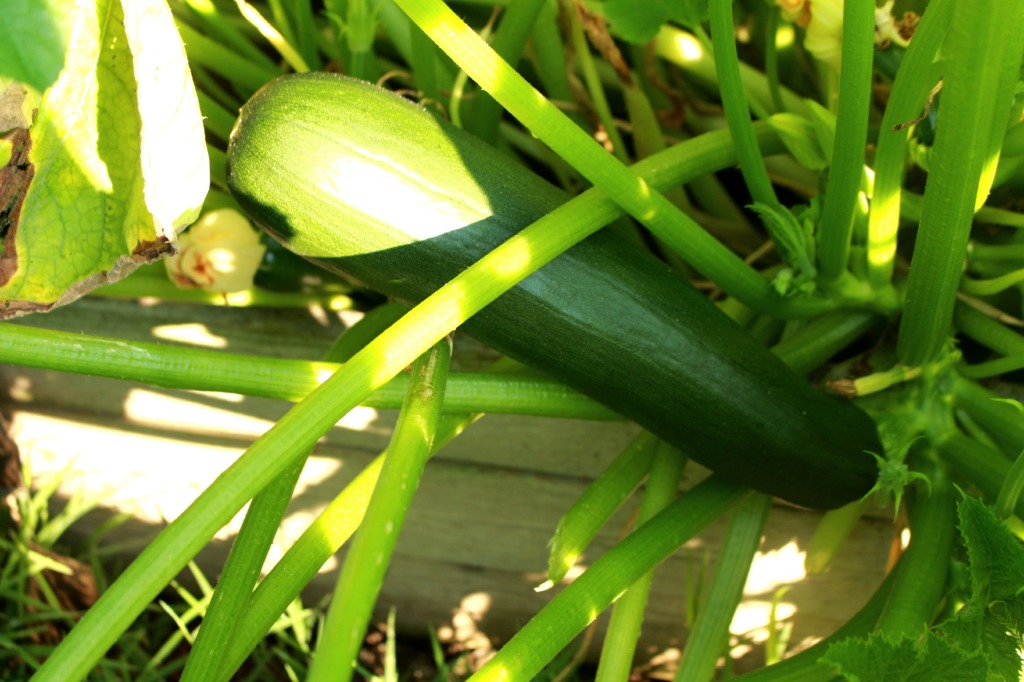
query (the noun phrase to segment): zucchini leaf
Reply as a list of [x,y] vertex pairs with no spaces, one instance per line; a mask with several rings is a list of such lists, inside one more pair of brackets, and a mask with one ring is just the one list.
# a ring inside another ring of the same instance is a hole
[[982,651],[988,659],[995,679],[1020,680],[1021,659],[1020,653],[1024,648],[1024,543],[999,521],[989,507],[977,499],[965,495],[958,505],[959,527],[967,553],[971,596],[954,617],[939,626],[939,632],[964,647]]
[[905,637],[894,640],[881,633],[874,633],[865,638],[852,638],[838,642],[830,646],[823,660],[837,668],[845,678],[853,682],[987,682],[987,664],[981,653],[968,653],[930,631],[921,643]]
[[813,222],[803,217],[809,210],[800,209],[800,216],[780,204],[772,205],[756,202],[749,206],[762,220],[780,256],[789,267],[778,274],[772,284],[780,295],[805,294],[814,291],[814,280],[817,273],[814,264]]
[[20,82],[39,92],[46,90],[58,77],[63,66],[68,41],[69,25],[68,20],[74,0],[34,0],[30,2],[5,2],[2,7],[4,22],[3,40],[0,40],[0,80],[7,78]]
[[802,115],[785,112],[770,117],[767,122],[772,129],[776,132],[796,161],[809,170],[822,171],[828,166],[831,149],[823,147],[818,127]]
[[958,505],[958,526],[966,552],[970,594],[962,606],[952,617],[929,630],[919,642],[906,638],[895,640],[878,631],[865,638],[847,639],[831,646],[824,659],[853,682],[924,682],[932,680],[984,682],[998,680],[1018,681],[1021,670],[1021,653],[1024,649],[1024,543],[999,521],[987,506],[975,498],[965,495]]
[[56,81],[42,95],[34,121],[27,130],[14,130],[18,140],[8,165],[0,170],[0,215],[3,240],[0,252],[0,317],[11,317],[67,303],[99,285],[120,279],[141,265],[174,251],[175,232],[195,219],[209,186],[209,165],[198,103],[182,46],[165,0],[94,0],[75,3],[69,16],[70,34],[67,59]]

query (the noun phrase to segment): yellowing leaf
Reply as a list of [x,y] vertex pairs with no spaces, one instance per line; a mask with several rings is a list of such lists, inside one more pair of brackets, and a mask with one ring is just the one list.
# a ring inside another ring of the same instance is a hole
[[44,94],[26,146],[30,183],[21,203],[19,219],[7,228],[0,257],[0,318],[44,310],[70,301],[101,284],[120,279],[142,264],[174,251],[175,230],[195,217],[208,185],[208,168],[198,107],[180,43],[166,4],[157,0],[130,0],[127,21],[120,0],[81,0],[73,5],[68,55],[59,78]]

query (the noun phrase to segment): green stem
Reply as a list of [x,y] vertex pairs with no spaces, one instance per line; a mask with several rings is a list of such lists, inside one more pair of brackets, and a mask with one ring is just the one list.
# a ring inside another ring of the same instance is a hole
[[563,590],[508,641],[494,657],[470,678],[471,682],[533,679],[546,664],[621,594],[623,590],[669,556],[704,527],[750,493],[747,489],[720,480],[713,475],[685,494],[594,562],[588,570]]
[[655,456],[658,440],[647,432],[641,432],[585,490],[562,516],[550,542],[546,588],[554,585],[562,580],[599,531],[613,514],[632,494],[648,474]]
[[[162,273],[153,277],[141,277],[137,274],[89,292],[91,297],[125,300],[137,300],[141,298],[157,299],[161,302],[180,302],[212,306],[235,307],[299,308],[308,310],[312,306],[318,306],[327,311],[335,312],[355,309],[358,303],[350,296],[328,290],[307,292],[277,291],[259,288],[254,288],[237,292],[224,293],[195,288],[185,289],[177,286]],[[213,210],[213,203],[208,195],[203,211]],[[219,207],[228,207],[239,210],[235,203],[221,202]]]
[[[239,532],[235,539],[183,672],[182,680],[210,680],[221,667],[223,650],[229,646],[245,614],[245,610],[305,464],[304,459],[288,469],[270,485],[253,498]],[[390,315],[391,308],[387,305],[377,308],[378,314],[365,316],[340,338],[324,355],[324,359],[330,361],[347,361],[383,329],[375,326],[380,317],[394,321],[398,318]],[[399,305],[401,312],[409,309]]]
[[202,23],[206,33],[223,42],[226,46],[250,60],[261,64],[270,69],[275,68],[273,62],[240,30],[231,22],[225,19],[222,10],[218,9],[212,0],[183,0],[195,17]]
[[772,352],[798,373],[807,374],[821,366],[841,350],[873,328],[880,322],[880,316],[872,312],[843,310],[831,312],[811,320],[794,333],[781,341],[772,348]]
[[201,114],[203,118],[203,124],[207,131],[211,132],[225,142],[230,139],[230,135],[237,117],[200,89],[197,94]]
[[959,373],[965,378],[977,380],[990,378],[1024,369],[1024,354],[1019,354],[970,365],[964,365],[958,368]]
[[[128,341],[39,329],[12,322],[0,337],[0,360],[11,364],[136,381],[164,388],[217,391],[295,401],[304,399],[327,378],[342,368],[340,364],[237,354],[214,350],[137,341]],[[452,412],[482,411],[500,413],[599,419],[618,419],[614,413],[559,383],[543,377],[502,373],[464,372],[452,374],[449,381],[446,405]],[[408,384],[408,377],[403,374],[394,378],[362,401],[362,405],[379,409],[399,409]]]
[[819,519],[817,527],[808,546],[804,562],[805,570],[808,575],[817,575],[823,573],[831,563],[842,544],[859,522],[867,504],[867,500],[863,499],[851,503],[841,508],[830,510]]
[[[975,214],[975,219],[980,223],[1024,229],[1024,213],[999,208],[991,206],[981,206]],[[922,213],[923,197],[905,189],[900,194],[901,200],[899,204],[900,218],[907,220],[920,221]],[[1018,245],[1002,244],[991,248],[1000,249],[1008,249],[1010,254],[1015,252]],[[1005,258],[1019,257],[1006,255]]]
[[[993,149],[994,123],[1001,121],[1000,141],[1010,101],[1008,93],[1018,67],[1024,39],[1016,28],[1024,21],[1024,5],[1014,0],[994,0],[983,5],[955,3],[943,54],[948,56],[949,66],[945,73],[941,109],[918,234],[908,281],[904,314],[901,321],[897,351],[903,365],[920,365],[937,359],[946,343],[973,215],[986,196],[998,158],[998,148]],[[1012,74],[1005,65],[1014,63]]]
[[958,301],[955,305],[953,321],[959,331],[988,348],[1003,355],[1011,356],[1024,354],[1024,336],[966,303]]
[[294,41],[289,39],[279,31],[278,26],[271,23],[252,5],[245,0],[235,0],[240,12],[244,17],[278,52],[291,67],[297,72],[306,72],[310,70],[310,66],[301,53],[294,46]]
[[[977,260],[1005,264],[1006,260],[1016,264],[1024,260],[1024,244],[1020,243],[998,244],[988,244],[975,242],[970,243],[969,250],[969,258],[972,263]],[[1024,214],[1010,213],[1017,218],[1024,223]],[[981,210],[977,217],[983,222],[990,222],[981,217]]]
[[1008,404],[1001,396],[965,378],[957,377],[952,386],[953,404],[958,410],[962,410],[988,433],[1003,451],[1015,457],[1020,452],[1024,449],[1024,422],[1021,418],[1021,414],[1012,404]]
[[628,163],[628,156],[624,143],[614,119],[586,37],[579,12],[572,0],[562,0],[563,15],[568,17],[570,36],[574,52],[595,112],[606,134],[613,154],[623,163]]
[[[595,682],[619,682],[629,678],[653,579],[653,570],[636,581],[614,605],[603,645]],[[678,494],[680,480],[686,459],[681,453],[667,444],[661,443],[656,453],[638,515],[637,525],[641,526],[672,502]]]
[[268,0],[273,20],[273,24],[288,44],[295,44],[295,37],[292,24],[293,22],[283,0]]
[[1024,269],[1012,271],[997,277],[986,279],[975,279],[964,276],[960,283],[960,291],[970,295],[982,297],[995,295],[1024,281]]
[[413,364],[409,390],[385,456],[383,467],[363,519],[350,547],[341,570],[308,676],[308,682],[349,681],[379,592],[399,534],[429,455],[439,420],[450,359],[450,340],[443,340]]
[[176,24],[186,49],[189,62],[198,64],[210,71],[227,79],[240,88],[244,97],[248,97],[266,83],[280,75],[279,71],[248,59],[195,30],[180,20]]
[[674,677],[675,682],[707,682],[714,677],[717,661],[728,649],[729,626],[740,601],[751,565],[762,539],[763,532],[772,503],[772,497],[758,493],[747,498],[737,505],[717,558],[715,572],[707,595],[695,622],[689,633],[683,653]]
[[847,269],[854,213],[864,171],[865,155],[873,73],[874,30],[875,24],[874,10],[875,4],[869,0],[857,0],[844,3],[841,59],[835,136],[822,213],[819,240],[820,284],[827,287],[838,282]]
[[[718,80],[713,57],[697,37],[687,31],[666,23],[661,28],[654,40],[654,50],[658,56],[683,70],[686,75],[706,83],[717,90]],[[741,62],[739,66],[744,91],[752,107],[767,111],[774,107],[767,77],[756,69]],[[807,106],[801,97],[786,88],[780,88],[784,105],[783,110],[802,115],[807,115]]]
[[377,20],[374,0],[348,0],[347,5],[347,11],[345,27],[345,35],[350,57],[348,72],[351,76],[364,80],[372,80],[372,75],[370,71],[373,55],[373,49]]
[[224,565],[220,579],[210,601],[181,676],[182,682],[192,682],[196,680],[209,680],[219,669],[224,648],[232,641],[239,622],[244,616],[244,609],[256,584],[282,518],[289,503],[306,461],[300,460],[289,466],[276,481],[254,497]]
[[[949,435],[936,446],[941,454],[957,471],[965,476],[982,491],[987,499],[996,500],[1010,472],[1011,462],[1001,453],[959,432]],[[1015,515],[1024,519],[1024,498],[1018,498],[1014,507]]]
[[443,101],[438,81],[436,48],[433,43],[418,26],[411,22],[407,22],[408,26],[410,47],[410,64],[413,70],[416,87],[422,95],[422,99],[439,104]]
[[355,324],[339,336],[325,355],[325,359],[341,363],[347,362],[359,351],[408,312],[409,307],[403,303],[396,301],[390,301],[374,308],[368,312]]
[[785,111],[785,103],[783,99],[779,76],[779,68],[778,59],[779,55],[778,44],[778,34],[780,25],[781,9],[773,4],[769,9],[769,20],[766,27],[765,70],[774,113],[781,113]]
[[1012,516],[1021,498],[1021,493],[1024,488],[1024,451],[1022,451],[1011,465],[1004,481],[1000,488],[993,507],[994,514],[999,518],[1004,520]]
[[941,77],[943,65],[933,63],[948,30],[953,4],[952,0],[934,0],[928,4],[897,72],[881,123],[874,160],[875,178],[870,212],[867,251],[867,263],[869,279],[874,287],[881,288],[888,285],[892,277],[902,205],[900,189],[902,185],[910,132],[909,125],[896,132],[893,127],[915,119],[924,107],[930,92]]
[[317,44],[317,30],[314,17],[312,0],[301,0],[293,3],[296,40],[296,46],[304,64],[311,70],[320,70],[322,66]]
[[548,0],[542,8],[541,16],[535,24],[532,42],[533,53],[536,59],[538,76],[543,84],[549,98],[567,104],[573,99],[569,85],[566,52],[558,27],[559,0]]
[[[517,63],[546,0],[520,0],[510,4],[503,14],[491,44],[496,53],[511,64]],[[499,123],[503,110],[489,95],[483,93],[474,101],[472,117],[467,120],[466,129],[492,145],[497,141]]]
[[712,0],[709,5],[712,36],[714,43],[714,58],[722,101],[729,128],[736,143],[741,172],[753,201],[775,207],[778,201],[754,135],[748,102],[743,88],[733,22],[732,0]]
[[[355,477],[333,501],[321,512],[253,592],[244,618],[240,621],[232,639],[223,653],[216,682],[226,682],[234,677],[236,672],[292,601],[307,587],[329,558],[335,554],[359,527],[380,474],[384,459],[383,454],[376,458]],[[431,457],[477,418],[471,415],[445,415],[437,429]]]
[[890,595],[876,629],[894,639],[902,637],[917,638],[931,621],[946,590],[946,577],[954,540],[956,520],[954,489],[946,471],[940,467],[935,467],[932,473],[930,494],[917,496],[911,512],[910,524],[911,540],[901,560],[899,571],[895,577]]

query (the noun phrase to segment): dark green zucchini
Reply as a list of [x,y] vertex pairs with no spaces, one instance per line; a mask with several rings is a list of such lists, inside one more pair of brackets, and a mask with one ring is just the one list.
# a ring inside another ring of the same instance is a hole
[[[875,482],[875,461],[864,450],[882,452],[872,420],[858,408],[813,388],[645,250],[603,230],[561,255],[465,323],[464,331],[516,359],[562,381],[632,419],[721,475],[800,505],[831,509],[863,496]],[[396,95],[359,81],[325,73],[284,77],[265,86],[244,106],[230,141],[227,178],[234,196],[255,222],[295,252],[333,271],[347,274],[388,295],[411,302],[420,301],[511,235],[568,199],[566,195],[494,149]]]

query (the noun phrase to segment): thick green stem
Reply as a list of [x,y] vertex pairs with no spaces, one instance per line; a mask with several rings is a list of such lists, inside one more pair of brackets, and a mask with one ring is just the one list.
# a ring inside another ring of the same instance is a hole
[[[1011,462],[1001,453],[959,432],[949,435],[936,446],[943,457],[960,473],[964,475],[980,489],[989,500],[996,501],[1011,472]],[[1013,508],[1015,514],[1024,520],[1024,498],[1018,497]]]
[[[889,285],[894,269],[898,227],[901,215],[901,192],[910,131],[904,124],[915,119],[925,106],[929,93],[941,77],[943,65],[933,62],[946,35],[953,6],[953,0],[932,0],[924,13],[897,72],[880,128],[874,162],[875,178],[870,212],[867,251],[867,269],[872,286],[880,289]],[[904,126],[895,131],[895,126]]]
[[864,173],[865,154],[873,72],[875,4],[872,0],[847,0],[843,6],[843,23],[839,94],[837,106],[836,129],[822,213],[819,247],[820,283],[827,286],[837,283],[846,271],[853,225],[854,212]]
[[266,83],[280,75],[280,72],[261,63],[253,62],[192,28],[188,25],[180,21],[176,24],[185,46],[189,62],[199,64],[212,72],[229,79],[235,85],[240,87],[244,96],[248,97]]
[[255,586],[281,520],[301,474],[305,461],[300,460],[291,465],[274,483],[254,497],[226,561],[219,581],[210,601],[181,676],[182,682],[211,679],[220,666],[223,650],[233,638],[237,625],[244,615],[244,609]]
[[998,124],[1000,142],[1009,110],[1010,92],[1019,67],[1024,37],[1018,28],[1024,21],[1024,4],[1013,0],[994,0],[986,4],[956,3],[943,53],[950,60],[944,76],[941,108],[918,234],[908,280],[905,309],[900,328],[897,349],[900,361],[907,366],[920,365],[937,359],[946,344],[973,215],[987,195],[999,156],[993,129]]
[[546,586],[550,586],[562,580],[586,548],[615,511],[628,499],[648,475],[658,447],[658,440],[648,432],[641,432],[587,488],[560,519],[550,543]]
[[895,639],[902,637],[918,638],[931,621],[946,590],[945,582],[954,540],[956,523],[955,490],[947,472],[941,466],[932,469],[930,494],[918,495],[912,508],[910,522],[911,538],[894,581],[889,599],[877,625],[877,630]]
[[775,206],[778,202],[753,132],[747,100],[741,76],[733,23],[732,0],[712,0],[709,4],[715,63],[723,105],[729,127],[737,146],[740,168],[748,189],[755,202]]

